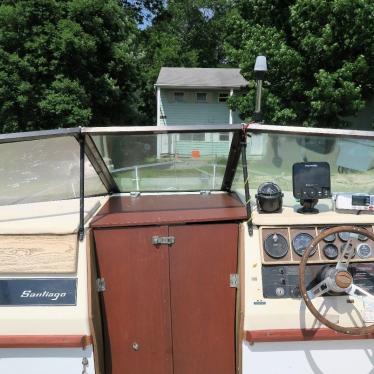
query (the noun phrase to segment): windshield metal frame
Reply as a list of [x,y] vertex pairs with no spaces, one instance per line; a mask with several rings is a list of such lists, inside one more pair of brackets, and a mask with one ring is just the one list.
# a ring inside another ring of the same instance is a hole
[[80,126],[75,128],[64,128],[49,130],[44,130],[24,132],[10,133],[4,134],[0,134],[0,144],[7,143],[38,140],[44,139],[61,137],[70,136],[78,137],[81,132]]
[[243,126],[242,124],[235,124],[231,125],[227,124],[220,125],[191,125],[169,126],[140,126],[108,127],[82,127],[80,131],[84,134],[99,135],[105,135],[128,134],[130,135],[135,134],[139,135],[144,134],[160,134],[183,133],[199,133],[204,132],[208,133],[217,132],[233,132],[242,130]]
[[374,131],[369,131],[346,129],[339,129],[321,128],[309,127],[289,126],[269,125],[257,123],[250,123],[247,128],[247,133],[273,133],[284,134],[303,135],[331,137],[335,137],[338,136],[344,138],[371,139],[374,139]]
[[196,125],[172,126],[142,126],[86,127],[64,128],[52,130],[45,130],[4,134],[0,134],[0,144],[7,143],[28,141],[59,137],[72,136],[79,142],[83,137],[85,144],[85,153],[94,168],[105,188],[109,194],[121,192],[119,188],[96,146],[92,138],[93,135],[110,135],[121,134],[125,135],[146,134],[200,133],[225,132],[232,132],[234,136],[232,139],[225,172],[221,188],[221,191],[225,191],[230,192],[232,183],[235,176],[235,171],[238,166],[241,149],[241,135],[244,130],[250,136],[251,133],[270,133],[301,135],[310,135],[330,137],[336,137],[364,139],[374,139],[374,131],[365,131],[345,129],[334,129],[291,126],[284,126],[270,125],[259,123],[251,123],[249,124]]

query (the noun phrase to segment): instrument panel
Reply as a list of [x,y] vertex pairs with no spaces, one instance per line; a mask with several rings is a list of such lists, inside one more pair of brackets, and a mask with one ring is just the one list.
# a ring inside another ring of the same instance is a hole
[[[295,264],[299,263],[304,252],[314,238],[322,231],[331,227],[321,226],[310,226],[306,227],[261,227],[262,258],[263,264]],[[342,233],[330,235],[320,242],[312,252],[307,263],[332,263],[336,262],[338,258],[349,238],[349,233],[342,232]],[[348,249],[354,251],[351,262],[363,262],[374,261],[374,242],[364,235],[359,235],[357,245]],[[373,227],[367,225],[362,227],[369,231],[373,232]]]
[[[260,227],[260,234],[262,246],[262,281],[264,298],[300,298],[300,294],[298,281],[299,277],[299,263],[306,249],[316,236],[323,231],[333,226],[290,226],[288,227]],[[308,290],[318,284],[325,269],[335,265],[350,237],[350,233],[341,232],[327,236],[321,241],[311,253],[305,272],[305,278]],[[349,270],[353,277],[354,283],[374,293],[374,241],[363,235],[359,235],[348,250],[354,251],[353,256],[350,262]],[[373,226],[367,225],[361,225],[368,231],[373,232]]]
[[[262,266],[263,294],[263,298],[273,298],[277,299],[282,298],[300,298],[299,279],[299,265],[271,265],[271,266]],[[350,265],[349,270],[352,275],[354,283],[374,295],[374,263],[356,263]],[[314,264],[306,267],[305,274],[307,289],[309,289],[313,287],[321,281],[320,275],[328,265],[320,264]],[[324,296],[331,296],[331,294],[327,294]]]

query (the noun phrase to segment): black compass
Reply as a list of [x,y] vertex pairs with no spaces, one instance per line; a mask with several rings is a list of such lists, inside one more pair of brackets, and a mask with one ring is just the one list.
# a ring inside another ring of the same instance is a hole
[[277,184],[270,182],[265,182],[259,186],[258,191],[256,196],[257,208],[260,213],[274,213],[282,211],[283,194],[280,188]]

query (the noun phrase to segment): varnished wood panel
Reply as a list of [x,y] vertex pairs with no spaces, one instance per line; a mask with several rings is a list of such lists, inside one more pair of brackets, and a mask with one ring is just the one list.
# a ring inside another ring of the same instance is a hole
[[237,256],[238,224],[202,224],[196,225],[173,226],[169,228],[169,235],[175,236],[175,244],[169,248],[170,258],[170,273],[171,295],[173,350],[174,374],[180,374],[235,374],[235,368],[236,288],[230,288],[229,280],[231,273],[237,273]]
[[198,194],[174,195],[153,195],[134,197],[113,196],[109,200],[92,220],[91,226],[96,228],[103,227],[128,226],[162,225],[167,225],[175,223],[189,223],[243,220],[248,216],[244,205],[234,193],[232,194],[220,194],[202,195]]
[[245,336],[246,340],[251,343],[262,342],[277,342],[300,341],[310,341],[333,340],[353,340],[372,339],[374,338],[374,334],[362,335],[349,335],[337,332],[328,328],[322,328],[318,329],[280,329],[262,330],[246,331]]
[[172,351],[170,306],[169,267],[168,245],[152,246],[152,235],[167,236],[167,227],[142,227],[134,228],[94,230],[99,276],[105,279],[106,289],[103,293],[103,313],[106,325],[106,347],[109,352],[105,361],[106,371],[111,374],[172,374]]
[[0,273],[58,273],[72,273],[76,272],[77,264],[77,251],[78,243],[76,234],[70,235],[0,235]]
[[93,231],[90,231],[86,237],[87,261],[87,276],[88,298],[88,308],[90,328],[92,334],[92,338],[94,349],[95,374],[105,374],[104,359],[104,348],[103,335],[102,316],[100,306],[99,294],[97,291],[97,280],[98,276],[97,271],[97,265],[95,255]]
[[80,347],[84,349],[88,346],[92,344],[92,337],[85,335],[0,335],[0,348],[67,348]]
[[237,290],[236,311],[236,373],[242,373],[242,358],[243,354],[242,349],[242,343],[244,328],[244,317],[245,295],[245,288],[244,286],[246,281],[245,278],[245,236],[247,233],[245,226],[242,224],[239,225],[238,244],[238,263],[239,285]]

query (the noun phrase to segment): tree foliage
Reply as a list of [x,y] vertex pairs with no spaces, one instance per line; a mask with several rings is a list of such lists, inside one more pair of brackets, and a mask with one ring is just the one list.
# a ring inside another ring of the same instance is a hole
[[[267,56],[269,72],[266,78],[268,82],[265,90],[263,111],[267,122],[280,124],[293,122],[306,126],[337,127],[343,125],[342,117],[355,114],[365,105],[365,100],[374,95],[374,3],[363,0],[289,0],[285,1],[263,0],[237,0],[228,20],[230,33],[226,39],[226,49],[231,63],[240,65],[244,76],[250,81],[254,81],[253,64],[257,55],[262,54]],[[233,100],[233,104],[249,117],[253,111],[255,88],[251,83],[246,94]]]
[[143,71],[143,81],[141,91],[143,99],[143,105],[144,121],[154,124],[156,120],[155,92],[154,85],[162,66],[183,67],[214,67],[224,60],[223,40],[225,29],[223,18],[227,12],[227,0],[187,0],[183,1],[169,0],[162,10],[156,13],[151,26],[143,31],[141,36],[144,55],[142,73]]
[[156,99],[154,84],[162,66],[189,67],[240,67],[249,84],[242,94],[230,99],[230,105],[240,110],[246,119],[250,119],[254,110],[255,92],[253,65],[257,54],[267,55],[269,71],[266,77],[263,110],[267,123],[336,127],[342,125],[342,118],[357,113],[374,93],[374,2],[364,0],[121,0],[1,0],[0,5],[0,132],[18,131],[83,125],[136,124],[156,124]]
[[0,131],[4,132],[75,126],[93,124],[101,124],[133,121],[136,114],[136,94],[139,65],[136,45],[138,32],[135,21],[130,18],[116,0],[71,0],[67,1],[49,0],[2,0],[0,7]]

